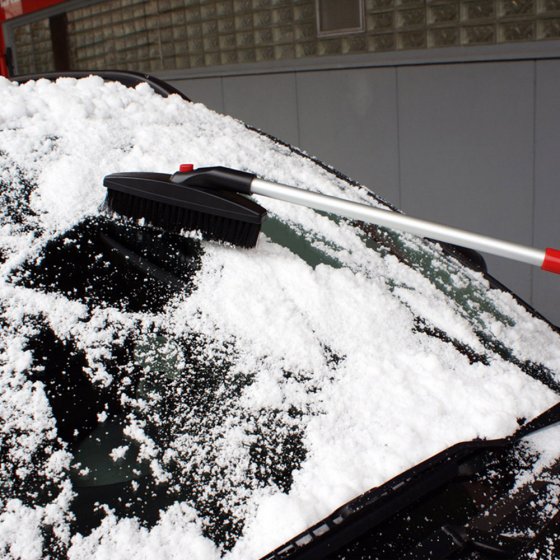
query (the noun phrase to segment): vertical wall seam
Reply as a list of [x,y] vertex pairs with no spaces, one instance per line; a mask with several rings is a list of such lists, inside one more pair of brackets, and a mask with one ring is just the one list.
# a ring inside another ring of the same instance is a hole
[[297,145],[300,149],[302,147],[301,136],[300,110],[299,82],[298,75],[299,73],[296,71],[293,72],[295,94],[296,112],[296,125]]
[[224,88],[224,77],[220,77],[220,89],[222,104],[222,110],[224,114],[228,114],[228,111],[226,105],[226,98]]
[[401,178],[402,174],[401,169],[401,136],[400,109],[401,99],[400,101],[399,86],[399,68],[394,67],[395,77],[395,87],[396,109],[397,154],[397,177],[398,207],[402,210],[402,189]]
[[[536,198],[537,182],[537,173],[536,169],[537,165],[537,85],[538,60],[533,60],[533,132],[532,171],[532,198],[531,202],[532,206],[532,212],[531,245],[535,247],[537,220]],[[535,285],[534,279],[535,273],[534,267],[531,267],[530,276],[530,290],[531,298],[530,303],[533,304],[536,294],[534,293]]]

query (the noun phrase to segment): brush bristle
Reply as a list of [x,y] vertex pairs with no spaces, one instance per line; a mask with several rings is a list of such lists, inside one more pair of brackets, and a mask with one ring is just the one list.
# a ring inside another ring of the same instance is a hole
[[159,202],[156,202],[132,195],[108,189],[105,204],[107,209],[121,215],[136,219],[145,219],[148,223],[166,230],[178,232],[182,230],[200,231],[206,239],[228,242],[238,246],[250,248],[255,247],[260,229],[260,225],[217,216]]

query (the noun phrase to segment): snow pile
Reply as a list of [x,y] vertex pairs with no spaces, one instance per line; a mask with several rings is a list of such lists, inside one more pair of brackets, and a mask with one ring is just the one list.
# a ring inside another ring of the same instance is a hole
[[[262,200],[276,223],[289,224],[303,246],[319,255],[316,267],[300,257],[296,246],[286,247],[270,227],[252,251],[201,241],[192,285],[150,309],[100,300],[95,293],[56,289],[70,269],[35,287],[29,278],[46,267],[45,252],[89,248],[70,234],[83,223],[103,224],[99,209],[104,197],[103,176],[118,171],[173,171],[185,160],[200,166],[223,165],[253,172],[263,178],[380,205],[362,189],[353,188],[316,163],[244,127],[239,122],[173,96],[163,100],[144,85],[131,89],[93,77],[21,84],[0,80],[0,384],[2,449],[0,547],[6,557],[36,559],[53,545],[70,558],[153,558],[248,559],[260,557],[354,497],[454,443],[478,437],[503,437],[559,400],[560,339],[549,326],[528,314],[509,294],[490,289],[482,276],[414,238],[377,231],[375,243],[358,226],[276,201]],[[133,444],[148,476],[172,498],[156,523],[146,526],[137,518],[108,511],[98,527],[81,533],[72,525],[71,444],[74,432],[61,439],[51,408],[54,367],[61,355],[67,356],[60,370],[77,395],[100,394],[96,410],[71,409],[92,426],[102,425],[113,412],[103,403],[112,399],[121,410],[125,441],[107,453],[115,465],[133,455]],[[43,358],[32,342],[40,336],[51,341],[59,354]],[[54,535],[47,545],[44,527]],[[50,486],[45,498],[38,489]]]

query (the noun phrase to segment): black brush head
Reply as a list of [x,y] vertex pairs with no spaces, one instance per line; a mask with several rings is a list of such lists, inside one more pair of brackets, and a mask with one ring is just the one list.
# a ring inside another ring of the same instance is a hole
[[266,210],[253,201],[239,194],[172,183],[169,175],[156,173],[119,173],[106,176],[103,183],[108,190],[105,205],[109,210],[134,219],[145,219],[148,223],[166,230],[178,232],[182,230],[201,231],[205,238],[214,240],[227,242],[244,247],[252,247],[256,244],[262,222],[266,215]]

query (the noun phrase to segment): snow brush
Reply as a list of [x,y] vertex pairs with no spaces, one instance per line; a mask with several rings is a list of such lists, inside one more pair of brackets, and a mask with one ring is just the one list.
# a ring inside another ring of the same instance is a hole
[[[262,222],[266,215],[266,210],[252,200],[230,190],[215,188],[211,189],[182,184],[172,180],[173,176],[160,173],[131,172],[110,174],[104,178],[104,185],[108,190],[104,205],[109,211],[138,220],[143,218],[149,223],[170,231],[195,230],[201,231],[206,238],[222,241],[226,241],[239,246],[252,247],[256,244]],[[193,168],[189,165],[181,165],[182,173]]]
[[[256,194],[353,219],[410,233],[420,236],[488,253],[537,266],[546,271],[560,274],[560,250],[549,248],[542,250],[403,215],[396,212],[373,207],[368,205],[263,180],[252,174],[224,167],[207,167],[194,170],[193,165],[187,164],[181,166],[179,171],[168,177],[168,183],[161,188],[164,194],[172,185],[177,196],[190,197],[189,190],[212,192],[223,198],[228,192],[236,196]],[[250,242],[242,243],[237,242],[236,236],[222,237],[219,224],[213,229],[211,225],[204,231],[214,239],[220,239],[248,247],[256,244],[259,229],[266,212],[260,206],[255,205],[262,210],[261,220],[252,231]],[[144,217],[150,221],[150,216],[141,213],[142,204],[132,201],[128,204],[139,208],[133,215],[125,203],[118,208],[109,200],[108,206],[116,211],[135,218]],[[108,175],[103,183],[110,190],[115,189],[122,191],[117,185],[121,177],[146,176],[155,174],[130,174]],[[156,201],[154,192],[159,190],[146,185],[130,195]],[[165,228],[173,225],[164,218],[157,224]],[[146,213],[153,216],[155,211],[149,209]],[[166,204],[178,204],[171,201]],[[190,229],[203,229],[195,227]]]

